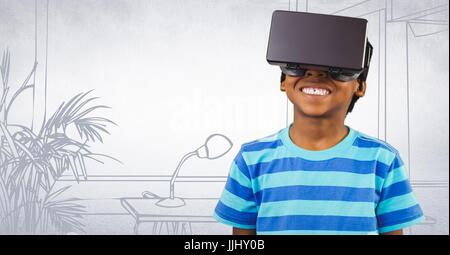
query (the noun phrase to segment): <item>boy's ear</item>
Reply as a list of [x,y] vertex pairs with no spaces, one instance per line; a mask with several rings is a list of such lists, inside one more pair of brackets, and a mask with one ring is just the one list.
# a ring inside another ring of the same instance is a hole
[[285,86],[284,81],[280,83],[280,91],[285,92]]
[[366,81],[362,81],[359,85],[356,92],[355,91],[355,95],[359,97],[363,97],[365,95],[366,87]]

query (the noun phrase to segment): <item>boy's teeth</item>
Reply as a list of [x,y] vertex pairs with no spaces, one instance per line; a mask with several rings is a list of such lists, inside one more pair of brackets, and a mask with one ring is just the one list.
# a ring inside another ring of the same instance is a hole
[[303,92],[306,94],[317,95],[328,95],[329,93],[329,91],[325,89],[315,88],[303,88],[302,91]]

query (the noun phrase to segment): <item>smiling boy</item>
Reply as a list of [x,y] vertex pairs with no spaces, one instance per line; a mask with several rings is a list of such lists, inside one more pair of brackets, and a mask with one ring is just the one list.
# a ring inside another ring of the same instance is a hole
[[294,108],[294,120],[292,124],[274,134],[242,145],[231,165],[229,176],[221,197],[215,209],[214,216],[218,221],[233,227],[233,234],[401,234],[403,229],[424,220],[423,213],[411,189],[404,164],[397,150],[385,142],[353,129],[345,124],[345,118],[352,110],[356,101],[365,95],[366,87],[366,73],[353,78],[341,79],[337,78],[327,71],[309,68],[298,74],[282,71],[280,90],[286,93]]

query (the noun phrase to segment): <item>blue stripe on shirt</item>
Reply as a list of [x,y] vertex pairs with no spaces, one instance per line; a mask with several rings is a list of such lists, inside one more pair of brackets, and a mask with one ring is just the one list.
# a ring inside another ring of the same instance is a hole
[[379,140],[377,141],[374,140],[366,137],[357,137],[354,142],[353,145],[358,147],[365,148],[382,148],[390,151],[394,150],[392,149],[394,148],[386,144],[380,142]]
[[422,210],[418,204],[415,205],[401,210],[399,210],[395,211],[378,215],[377,218],[379,227],[385,227],[402,223],[413,220],[422,216],[423,214]]
[[215,209],[215,212],[221,217],[227,220],[237,222],[235,223],[246,225],[255,225],[256,223],[256,218],[257,214],[255,213],[238,211],[226,205],[220,201],[219,201]]
[[234,162],[238,168],[246,177],[250,179],[252,178],[249,173],[248,171],[248,167],[242,155],[241,150],[237,155],[234,160]]
[[391,186],[386,187],[382,190],[381,195],[380,201],[382,201],[396,196],[400,196],[411,192],[412,191],[409,183],[408,180],[404,180],[404,181],[397,182],[390,185]]
[[370,188],[351,188],[347,187],[325,186],[311,186],[298,185],[294,186],[290,186],[264,189],[255,193],[255,199],[258,205],[265,202],[292,200],[333,200],[340,201],[363,202],[374,202],[374,189]]
[[252,189],[241,185],[241,184],[232,178],[228,178],[225,188],[227,190],[231,193],[239,197],[248,201],[253,201],[254,199],[254,194]]
[[283,145],[281,141],[282,140],[274,140],[276,141],[264,142],[257,142],[246,144],[245,143],[242,147],[242,151],[244,152],[259,151],[266,149],[277,148],[275,147],[281,146]]
[[370,174],[375,173],[376,175],[384,178],[390,167],[381,162],[375,160],[369,161],[362,161],[344,158],[335,158],[328,160],[313,161],[304,159],[299,157],[294,158],[289,158],[274,159],[270,162],[266,162],[249,165],[248,168],[253,178],[266,174],[284,171],[302,170],[305,171],[339,171],[356,173],[361,174]]
[[266,217],[258,217],[258,231],[264,232],[265,231],[290,230],[326,230],[349,231],[374,231],[377,227],[376,219],[373,217],[357,217],[335,216],[326,216],[304,215],[292,215],[288,216]]

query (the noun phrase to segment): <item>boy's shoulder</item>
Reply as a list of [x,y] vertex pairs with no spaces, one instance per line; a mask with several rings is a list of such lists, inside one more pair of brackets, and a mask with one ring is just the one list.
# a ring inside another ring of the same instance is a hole
[[399,154],[398,150],[390,144],[387,142],[380,139],[355,130],[357,134],[353,145],[360,147],[369,148],[381,148],[389,151],[395,154]]
[[269,135],[259,138],[246,142],[244,142],[241,146],[241,151],[245,152],[246,151],[256,151],[265,149],[270,148],[275,148],[283,144],[280,138],[280,133],[285,129],[282,129],[278,131]]

